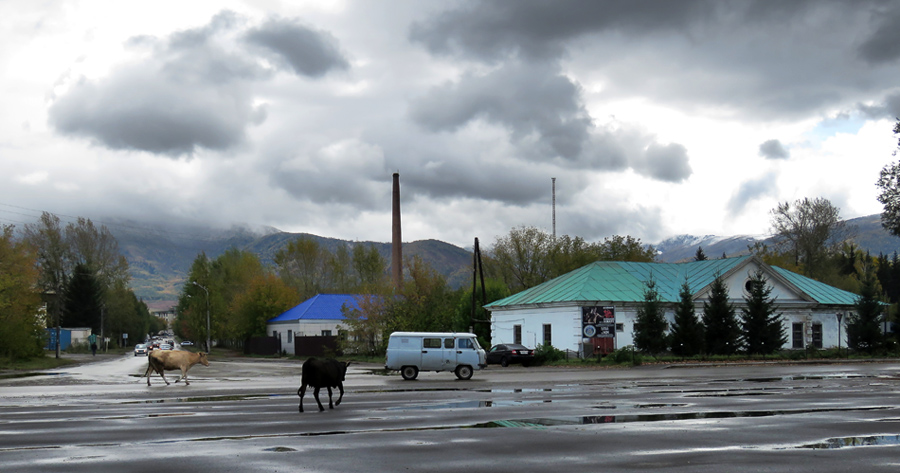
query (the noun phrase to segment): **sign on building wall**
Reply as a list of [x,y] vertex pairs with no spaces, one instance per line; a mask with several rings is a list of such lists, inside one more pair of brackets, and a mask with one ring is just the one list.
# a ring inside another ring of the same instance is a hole
[[582,333],[585,338],[615,338],[615,308],[611,306],[602,307],[600,306],[593,306],[591,307],[582,307],[582,322],[583,329]]

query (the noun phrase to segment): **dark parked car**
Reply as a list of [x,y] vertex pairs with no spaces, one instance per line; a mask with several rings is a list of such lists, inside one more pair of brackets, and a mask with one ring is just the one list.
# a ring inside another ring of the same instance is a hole
[[510,364],[516,364],[521,363],[525,368],[534,362],[534,350],[519,344],[500,344],[492,347],[487,354],[487,364],[499,364],[504,367]]

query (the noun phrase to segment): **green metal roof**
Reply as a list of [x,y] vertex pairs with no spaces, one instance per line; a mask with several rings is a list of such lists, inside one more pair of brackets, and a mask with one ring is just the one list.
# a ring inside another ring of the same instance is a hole
[[741,257],[681,263],[649,263],[600,261],[592,263],[534,287],[486,305],[487,309],[516,306],[568,302],[592,302],[599,301],[622,302],[642,302],[647,280],[654,279],[661,301],[675,303],[680,300],[679,293],[683,284],[686,280],[694,296],[714,281],[717,276],[726,274],[752,260],[767,268],[771,268],[777,276],[810,299],[822,304],[853,305],[858,298],[855,294],[835,288],[780,268],[767,266],[754,256]]

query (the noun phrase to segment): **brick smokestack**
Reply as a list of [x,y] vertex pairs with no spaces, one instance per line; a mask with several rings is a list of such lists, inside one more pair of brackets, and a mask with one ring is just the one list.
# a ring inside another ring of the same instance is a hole
[[395,288],[399,293],[402,289],[402,247],[401,228],[400,205],[400,195],[399,172],[393,174],[392,211],[392,277]]

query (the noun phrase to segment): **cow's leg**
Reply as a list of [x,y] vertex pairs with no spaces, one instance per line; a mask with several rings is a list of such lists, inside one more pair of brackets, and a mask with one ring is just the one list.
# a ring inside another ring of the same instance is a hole
[[334,408],[334,404],[332,402],[332,398],[333,392],[331,387],[330,384],[327,388],[329,399],[329,409],[333,409]]
[[147,382],[148,386],[151,386],[150,380],[150,376],[153,371],[154,371],[153,368],[152,364],[148,362],[148,366],[145,375],[147,378]]
[[318,406],[320,410],[320,412],[324,411],[324,408],[319,398],[320,387],[316,386],[314,388],[314,393],[313,393]]
[[335,406],[340,405],[344,393],[344,389],[343,388],[342,383],[338,383],[337,387],[338,387],[340,394],[339,399],[335,402]]
[[158,368],[157,367],[157,372],[158,372],[165,382],[167,386],[170,385],[170,384],[166,378],[164,372],[165,371],[164,368],[160,368],[162,367]]
[[303,398],[305,394],[306,390],[306,386],[307,385],[303,384],[298,391],[298,395],[300,398],[299,411],[300,413],[304,412],[303,407]]
[[176,383],[182,380],[183,379],[185,380],[185,384],[188,385],[190,384],[187,379],[187,370],[183,368],[181,370],[181,377],[173,383]]

